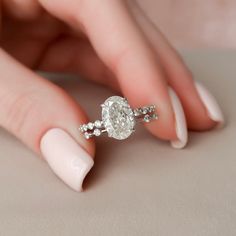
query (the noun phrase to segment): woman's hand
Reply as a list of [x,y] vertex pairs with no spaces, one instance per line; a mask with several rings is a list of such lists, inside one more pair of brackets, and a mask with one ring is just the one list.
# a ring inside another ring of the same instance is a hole
[[147,129],[156,137],[171,141],[173,147],[182,148],[187,144],[187,128],[200,131],[206,130],[223,123],[223,116],[218,105],[211,94],[201,85],[193,80],[190,73],[179,56],[159,31],[149,20],[134,1],[106,0],[2,0],[2,19],[0,61],[0,125],[10,131],[38,154],[42,154],[56,174],[66,183],[75,190],[81,190],[83,179],[92,166],[95,149],[94,143],[85,139],[78,131],[79,124],[87,122],[86,115],[79,105],[63,90],[35,73],[30,69],[36,69],[48,71],[79,73],[96,82],[107,85],[122,92],[133,107],[137,107],[148,104],[155,104],[158,109],[159,120],[146,125]]

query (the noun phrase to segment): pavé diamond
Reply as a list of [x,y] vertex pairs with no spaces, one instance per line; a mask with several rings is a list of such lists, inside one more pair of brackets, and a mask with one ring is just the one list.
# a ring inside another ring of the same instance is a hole
[[82,127],[83,130],[86,131],[87,131],[87,125],[84,124]]
[[84,135],[86,139],[89,139],[90,138],[90,134],[87,132],[85,132]]
[[92,130],[94,128],[94,124],[90,122],[87,124],[88,129]]
[[145,115],[144,118],[144,122],[148,123],[149,121],[150,123],[151,117],[149,115]]
[[130,136],[134,129],[135,123],[134,115],[132,110],[126,99],[123,98],[119,96],[112,96],[105,101],[102,107],[102,115],[103,123],[108,133],[108,136],[120,140],[128,138]]
[[100,120],[96,120],[94,124],[95,124],[95,127],[100,128],[102,127],[102,122]]
[[95,129],[93,133],[95,136],[100,136],[101,135],[101,131],[99,129]]
[[148,109],[149,108],[144,107],[142,111],[143,114],[147,114],[149,112]]

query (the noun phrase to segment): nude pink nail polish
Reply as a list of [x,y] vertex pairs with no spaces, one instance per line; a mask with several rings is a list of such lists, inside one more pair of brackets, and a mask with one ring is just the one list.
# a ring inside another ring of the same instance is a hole
[[214,121],[217,122],[219,127],[223,126],[224,124],[224,117],[220,107],[219,106],[215,98],[204,85],[197,81],[195,81],[195,86],[197,90],[201,100],[205,107],[207,111],[208,116]]
[[40,144],[40,148],[42,153],[44,157],[55,174],[59,177],[68,185],[73,189],[77,191],[82,191],[82,184],[85,177],[92,167],[94,163],[93,159],[68,133],[61,129],[57,128],[54,128],[46,132],[46,133],[42,138]]
[[186,145],[188,140],[188,136],[186,120],[183,108],[181,103],[177,95],[172,88],[169,88],[169,93],[173,109],[175,117],[175,121],[176,133],[178,139],[176,140],[171,141],[172,148],[173,147],[179,149],[184,148]]

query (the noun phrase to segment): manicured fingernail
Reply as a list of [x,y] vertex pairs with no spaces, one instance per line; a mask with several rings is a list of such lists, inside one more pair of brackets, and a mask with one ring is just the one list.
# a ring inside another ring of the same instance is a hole
[[56,175],[59,177],[68,185],[73,189],[77,191],[82,191],[82,184],[85,177],[89,171],[92,167],[94,163],[93,159],[69,134],[63,130],[58,128],[54,128],[46,132],[46,134],[42,137],[40,145],[41,151],[43,155],[47,161],[49,165]]
[[207,88],[199,82],[195,81],[195,86],[202,101],[207,111],[208,116],[214,121],[217,122],[220,127],[224,125],[224,117],[222,112],[216,100],[213,95],[209,92]]
[[188,135],[187,128],[186,120],[183,108],[181,103],[178,97],[174,91],[172,90],[174,89],[169,88],[169,93],[173,109],[175,117],[175,121],[176,133],[178,140],[171,141],[172,148],[173,147],[179,149],[183,148],[187,143],[188,139]]

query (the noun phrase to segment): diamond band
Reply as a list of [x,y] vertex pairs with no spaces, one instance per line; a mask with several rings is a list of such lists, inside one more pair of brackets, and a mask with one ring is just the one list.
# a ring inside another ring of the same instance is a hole
[[90,122],[86,124],[81,125],[79,129],[84,135],[86,139],[88,139],[94,136],[99,136],[103,133],[107,132],[109,137],[116,138],[114,139],[122,140],[127,138],[134,132],[134,128],[137,122],[144,122],[148,123],[159,118],[155,112],[156,110],[155,105],[145,106],[140,108],[132,109],[126,99],[122,97],[118,96],[112,96],[107,99],[102,105],[102,120],[96,120],[94,123]]

